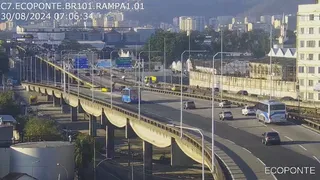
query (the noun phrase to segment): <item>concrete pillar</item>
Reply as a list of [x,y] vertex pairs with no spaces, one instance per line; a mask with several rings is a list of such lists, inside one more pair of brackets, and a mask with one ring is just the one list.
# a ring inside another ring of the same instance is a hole
[[113,158],[114,156],[114,132],[115,126],[114,126],[110,124],[109,123],[106,127],[106,154],[107,158]]
[[61,106],[60,102],[61,104],[60,98],[58,98],[53,95],[53,106],[56,107],[60,107]]
[[187,167],[193,166],[192,165],[196,162],[193,160],[185,154],[177,144],[174,138],[171,138],[171,166],[176,167],[174,166]]
[[144,180],[148,180],[152,179],[152,162],[153,148],[152,144],[146,141],[143,141],[143,178]]
[[77,107],[72,107],[71,105],[71,122],[77,121],[77,116],[78,112]]
[[90,115],[89,122],[89,135],[95,137],[96,135],[96,117],[92,115]]
[[63,98],[60,98],[61,109],[61,113],[68,114],[70,113],[71,109],[71,107],[67,104]]

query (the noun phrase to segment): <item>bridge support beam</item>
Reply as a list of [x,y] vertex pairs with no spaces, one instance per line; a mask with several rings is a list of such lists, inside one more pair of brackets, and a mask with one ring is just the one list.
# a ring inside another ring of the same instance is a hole
[[97,127],[96,122],[96,117],[92,115],[88,115],[90,116],[89,119],[89,135],[95,137],[96,135],[96,125]]
[[151,180],[152,178],[152,165],[153,167],[152,160],[153,152],[153,148],[152,144],[146,141],[143,141],[143,179],[146,180]]
[[53,101],[53,96],[47,95],[46,101],[49,102]]
[[56,97],[53,95],[53,106],[56,107],[60,107],[61,106],[60,102],[61,103],[60,99]]
[[78,100],[78,106],[77,107],[78,113],[84,113],[84,110],[81,105],[80,100]]
[[100,117],[100,123],[102,126],[106,126],[107,124],[107,118],[104,112],[104,108],[102,108],[102,113]]
[[115,140],[114,134],[115,126],[109,123],[108,123],[106,127],[106,157],[109,158],[113,158],[114,156],[115,149],[114,144],[114,138]]
[[70,109],[71,107],[71,122],[77,121],[77,116],[78,112],[77,107],[72,107],[71,105]]
[[194,160],[193,160],[184,153],[177,144],[174,138],[171,138],[171,166],[176,167],[178,166],[183,167],[189,167],[196,163],[195,162]]
[[71,106],[68,105],[63,98],[60,98],[61,103],[60,101],[61,105],[61,112],[64,114],[69,114],[71,109]]
[[128,139],[132,139],[137,137],[137,135],[134,131],[130,125],[129,121],[127,118],[127,123],[125,127],[125,138]]

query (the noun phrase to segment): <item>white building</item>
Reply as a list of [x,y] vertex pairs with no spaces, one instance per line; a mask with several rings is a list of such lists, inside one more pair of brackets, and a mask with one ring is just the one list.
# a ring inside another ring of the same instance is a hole
[[249,70],[249,61],[241,61],[235,60],[237,61],[234,61],[224,65],[222,69],[222,73],[224,74],[233,75],[244,75],[248,74]]
[[298,9],[297,22],[297,67],[298,65],[297,74],[297,78],[299,82],[300,95],[302,99],[313,101],[320,101],[320,93],[314,90],[315,85],[317,85],[320,81],[320,16],[319,18],[320,10],[320,2],[316,1],[316,4],[299,5]]
[[200,32],[204,31],[205,25],[205,18],[202,16],[192,16],[190,17],[186,16],[182,16],[180,17],[179,18],[179,27],[181,31],[200,31]]

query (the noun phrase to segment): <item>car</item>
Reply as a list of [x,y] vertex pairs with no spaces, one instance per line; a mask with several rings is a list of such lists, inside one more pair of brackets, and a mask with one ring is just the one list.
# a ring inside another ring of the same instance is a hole
[[90,76],[90,73],[87,72],[86,74],[85,72],[85,76]]
[[266,145],[268,145],[277,144],[277,145],[281,144],[281,141],[279,133],[277,132],[271,131],[273,132],[266,132],[262,134],[262,143]]
[[245,90],[241,90],[236,93],[239,95],[241,95],[248,96],[248,92]]
[[224,112],[220,112],[219,115],[219,119],[222,120],[233,120],[233,115],[231,111],[222,111]]
[[188,102],[184,102],[184,109],[196,109],[195,102],[193,101],[186,101]]
[[219,103],[219,107],[224,108],[231,108],[231,102],[227,100],[223,100]]
[[116,78],[116,75],[112,74],[111,75],[112,78]]
[[242,115],[246,115],[244,116],[251,115],[255,115],[256,113],[256,112],[253,106],[245,106],[242,110]]

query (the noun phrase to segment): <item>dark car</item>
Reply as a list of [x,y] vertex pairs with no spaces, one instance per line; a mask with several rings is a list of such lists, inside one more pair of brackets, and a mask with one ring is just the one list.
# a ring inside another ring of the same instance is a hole
[[184,102],[184,109],[196,109],[196,107],[194,101],[186,101],[188,102]]
[[245,90],[241,90],[236,93],[240,95],[248,96],[248,92]]
[[232,112],[228,111],[222,111],[224,112],[220,112],[219,115],[219,119],[223,121],[224,120],[233,120],[233,116]]
[[90,76],[90,73],[85,73],[85,76]]
[[278,144],[278,146],[281,142],[281,140],[279,134],[276,132],[266,132],[262,134],[263,138],[262,139],[262,143],[266,145]]

